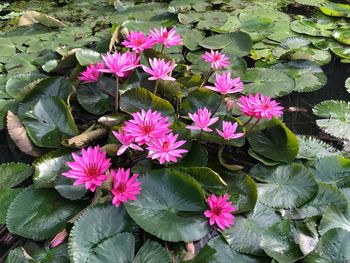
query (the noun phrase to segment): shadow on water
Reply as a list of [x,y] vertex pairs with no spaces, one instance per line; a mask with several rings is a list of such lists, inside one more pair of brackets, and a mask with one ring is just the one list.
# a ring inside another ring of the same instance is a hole
[[283,119],[287,126],[294,132],[298,134],[311,135],[316,136],[322,139],[333,141],[333,139],[329,136],[320,131],[316,124],[316,119],[312,112],[312,108],[317,104],[325,100],[341,100],[350,101],[350,95],[346,90],[344,85],[346,78],[350,76],[350,66],[344,63],[340,63],[339,59],[333,57],[331,63],[323,67],[323,68],[328,80],[326,85],[321,89],[317,91],[309,93],[298,93],[294,92],[280,99],[279,99],[285,108],[292,107],[306,109],[306,111],[286,112]]
[[25,154],[19,150],[9,137],[3,129],[1,132],[0,130],[0,163],[15,162],[21,162],[28,163],[32,164],[33,158]]

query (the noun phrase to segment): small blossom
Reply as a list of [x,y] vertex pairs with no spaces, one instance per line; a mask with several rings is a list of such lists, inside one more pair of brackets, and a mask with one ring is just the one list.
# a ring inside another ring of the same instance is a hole
[[216,130],[220,136],[224,138],[225,140],[229,140],[237,138],[244,136],[244,133],[236,133],[236,132],[238,125],[235,121],[235,123],[223,121],[222,123],[223,131],[221,131],[217,129]]
[[243,90],[243,84],[238,76],[238,78],[231,79],[231,73],[229,72],[223,72],[221,75],[217,73],[216,74],[216,80],[214,84],[214,88],[213,86],[205,86],[206,88],[220,93],[223,95],[229,94],[242,92]]
[[98,62],[100,63],[92,64],[88,65],[85,71],[81,72],[79,79],[81,81],[85,83],[90,83],[97,82],[99,78],[102,74],[99,70],[102,69],[104,69],[104,63],[102,62]]
[[182,40],[179,34],[176,34],[176,30],[177,29],[173,28],[169,31],[165,28],[162,28],[159,30],[155,28],[156,29],[150,30],[150,37],[152,37],[156,43],[161,44],[162,44],[168,48],[169,48],[172,46],[182,45]]
[[106,68],[104,69],[99,69],[100,73],[101,72],[111,73],[116,75],[119,77],[127,77],[128,74],[130,74],[130,71],[140,66],[139,61],[140,61],[140,57],[128,51],[129,52],[122,53],[116,52],[113,54],[107,53],[106,55],[102,55],[102,58],[105,64]]
[[82,156],[77,155],[76,153],[71,153],[74,160],[73,162],[67,162],[66,164],[71,168],[69,171],[61,174],[69,178],[76,179],[73,185],[78,185],[85,184],[85,188],[91,190],[93,193],[97,187],[97,186],[101,186],[103,182],[107,179],[106,172],[111,165],[110,160],[106,158],[106,152],[101,152],[100,148],[101,147],[97,146],[93,148],[89,146],[88,150],[82,149],[81,154]]
[[233,109],[234,104],[234,100],[230,98],[229,97],[226,101],[226,110],[227,112],[231,112]]
[[143,149],[137,145],[133,143],[135,141],[135,137],[131,136],[127,134],[122,130],[118,132],[113,131],[114,136],[115,136],[122,145],[118,150],[117,155],[117,156],[121,155],[129,148],[140,151],[143,151]]
[[122,168],[118,168],[117,173],[113,170],[111,170],[111,176],[113,180],[113,186],[111,192],[113,195],[112,203],[117,207],[122,203],[126,203],[127,200],[137,200],[137,195],[139,195],[142,189],[140,188],[141,182],[136,181],[139,175],[140,174],[134,174],[131,178],[130,175],[130,169],[125,170]]
[[167,134],[171,131],[168,127],[172,124],[169,122],[167,117],[162,117],[160,113],[156,111],[153,112],[149,109],[146,113],[145,109],[140,111],[142,112],[132,113],[133,119],[126,122],[124,128],[123,127],[124,132],[133,137],[138,144],[141,145],[155,138],[160,138]]
[[185,127],[192,130],[203,130],[209,132],[213,130],[209,128],[209,126],[215,123],[218,119],[218,117],[216,117],[210,118],[211,114],[211,112],[205,107],[201,109],[200,109],[195,113],[194,114],[188,113],[189,117],[194,121],[194,124],[190,126]]
[[152,76],[147,79],[152,80],[156,80],[160,79],[173,81],[176,79],[174,78],[169,76],[169,72],[170,74],[175,67],[177,65],[170,62],[165,62],[164,59],[159,59],[153,58],[153,60],[149,58],[149,61],[151,68],[145,67],[147,66],[142,65],[143,70],[151,75]]
[[53,248],[58,246],[62,243],[63,243],[66,238],[67,238],[68,234],[65,228],[64,230],[60,232],[57,234],[56,235],[50,242],[50,247]]
[[155,43],[152,37],[148,36],[144,36],[146,35],[142,32],[135,31],[131,31],[127,37],[128,38],[121,43],[126,47],[130,48],[137,53],[139,53],[146,49],[148,49],[152,48]]
[[205,52],[205,54],[201,56],[203,58],[205,62],[210,62],[211,64],[211,68],[220,70],[221,68],[225,68],[229,67],[229,58],[224,54],[218,51],[215,51],[211,50],[211,52]]
[[251,95],[247,97],[242,95],[237,103],[241,110],[245,115],[254,117],[259,119],[264,118],[271,120],[273,116],[278,117],[283,115],[283,107],[278,105],[280,104],[276,101],[271,99],[270,97],[261,95],[258,92],[255,96]]
[[209,224],[212,225],[217,224],[217,225],[222,231],[226,228],[228,228],[234,224],[234,220],[235,218],[231,213],[238,210],[237,209],[236,207],[232,206],[232,202],[226,200],[230,197],[228,196],[230,195],[226,194],[222,197],[221,195],[218,197],[213,194],[207,199],[207,201],[209,205],[210,209],[205,211],[204,214],[208,219],[209,217]]
[[162,164],[166,162],[177,162],[177,158],[181,158],[183,153],[189,152],[187,150],[183,149],[177,149],[181,146],[187,142],[184,140],[176,141],[178,137],[178,134],[174,135],[171,133],[159,138],[157,138],[147,143],[148,147],[147,148],[149,151],[148,157],[154,159],[158,159],[161,165]]

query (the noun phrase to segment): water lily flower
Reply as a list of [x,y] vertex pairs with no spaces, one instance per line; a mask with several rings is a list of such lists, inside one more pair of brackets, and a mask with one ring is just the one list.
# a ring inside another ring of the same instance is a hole
[[107,178],[106,173],[111,164],[110,159],[106,158],[106,152],[101,152],[99,145],[94,147],[90,147],[86,150],[82,148],[81,156],[75,153],[71,153],[74,160],[73,162],[67,162],[66,164],[71,168],[69,171],[62,174],[68,178],[75,179],[77,180],[72,185],[79,185],[84,184],[86,189],[90,189],[93,193],[99,185],[100,187]]
[[232,79],[231,78],[231,73],[229,72],[223,72],[221,75],[217,73],[215,74],[216,80],[213,86],[204,86],[208,89],[218,92],[223,95],[229,94],[238,93],[243,91],[243,84],[240,79],[240,77]]
[[128,35],[126,40],[125,40],[121,43],[126,47],[130,48],[137,53],[139,53],[146,49],[148,49],[152,48],[155,43],[152,37],[150,36],[144,36],[146,35],[142,32],[135,31],[131,31]]
[[140,151],[143,151],[143,149],[134,143],[135,141],[135,137],[131,136],[132,135],[127,134],[122,130],[121,130],[118,132],[113,131],[114,136],[115,136],[122,145],[118,150],[117,155],[117,156],[121,155],[129,148]]
[[175,67],[177,65],[170,62],[165,62],[164,59],[159,59],[153,58],[153,60],[149,58],[149,61],[151,68],[142,65],[143,70],[151,75],[152,76],[147,79],[152,80],[156,80],[161,79],[166,80],[175,81],[175,78],[169,76],[169,72],[170,74]]
[[176,163],[177,162],[177,158],[181,158],[183,153],[185,153],[189,151],[185,149],[177,149],[180,147],[187,142],[184,140],[176,141],[179,135],[177,134],[173,135],[173,133],[171,133],[159,138],[157,138],[147,143],[148,147],[147,148],[149,151],[148,157],[154,159],[158,159],[160,163],[160,164],[164,164],[166,162],[172,162]]
[[55,236],[50,242],[50,247],[53,248],[59,246],[60,244],[64,242],[68,235],[68,233],[66,229],[63,230],[57,234]]
[[113,195],[112,203],[117,207],[122,203],[126,203],[127,200],[133,200],[133,201],[137,200],[137,195],[139,195],[142,189],[140,186],[141,186],[141,182],[136,181],[139,175],[140,174],[134,174],[130,178],[130,169],[124,170],[124,168],[118,168],[117,173],[113,170],[111,170],[111,176],[113,180],[113,186],[111,190],[111,192]]
[[182,45],[182,40],[180,35],[178,34],[176,34],[176,30],[177,29],[173,28],[169,31],[168,32],[167,28],[161,28],[160,30],[155,28],[156,29],[150,30],[150,37],[152,37],[155,42],[156,43],[161,44],[169,48],[172,46]]
[[99,78],[102,74],[99,70],[102,69],[104,69],[104,63],[102,62],[98,62],[100,63],[92,64],[88,65],[86,69],[82,72],[81,73],[79,78],[78,79],[83,82],[86,83],[92,83],[97,82]]
[[204,55],[202,55],[202,59],[203,58],[205,62],[210,62],[211,64],[211,68],[220,70],[221,68],[225,68],[229,67],[230,63],[229,62],[229,58],[224,54],[218,51],[215,51],[211,50],[210,53],[206,51]]
[[123,131],[130,136],[134,137],[136,142],[141,145],[155,138],[160,138],[167,134],[171,131],[168,127],[172,124],[169,122],[167,117],[162,117],[160,113],[156,111],[152,112],[150,108],[147,112],[145,110],[141,110],[141,112],[133,113],[132,116],[134,118],[126,122],[124,128],[123,126]]
[[141,57],[128,51],[124,53],[115,52],[114,54],[107,53],[106,55],[102,55],[102,58],[105,64],[106,68],[102,69],[99,69],[100,72],[112,73],[119,77],[127,77],[131,70],[132,70],[140,66],[139,62]]
[[207,200],[207,201],[209,205],[210,209],[205,211],[204,214],[208,219],[209,217],[209,224],[212,225],[216,224],[221,230],[228,228],[234,224],[234,220],[235,218],[231,213],[238,210],[237,209],[237,208],[232,205],[232,202],[228,202],[227,200],[229,196],[230,195],[226,194],[223,196],[220,195],[219,197],[215,196],[215,194],[212,194]]
[[189,113],[188,114],[190,118],[194,121],[194,124],[190,126],[186,126],[186,128],[193,130],[203,130],[209,132],[213,130],[209,128],[209,126],[215,123],[219,118],[217,117],[210,118],[211,114],[211,113],[205,106],[204,108],[198,109],[196,113],[193,114]]
[[223,121],[222,124],[223,131],[221,131],[217,129],[216,130],[220,136],[224,138],[225,140],[229,140],[242,137],[243,135],[244,137],[244,133],[236,133],[237,128],[238,126],[237,122],[233,123],[228,121]]
[[270,97],[261,95],[258,93],[254,95],[256,96],[250,95],[247,98],[246,96],[242,96],[240,97],[238,102],[237,103],[241,110],[245,115],[254,117],[258,119],[265,118],[271,120],[273,116],[278,117],[283,115],[283,107],[278,105],[280,104],[276,101],[271,99]]

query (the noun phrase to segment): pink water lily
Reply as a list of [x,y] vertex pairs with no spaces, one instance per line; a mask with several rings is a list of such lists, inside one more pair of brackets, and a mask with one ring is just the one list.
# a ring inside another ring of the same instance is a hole
[[166,80],[175,81],[175,78],[171,77],[170,74],[175,67],[177,65],[170,62],[166,62],[162,59],[153,58],[153,60],[149,58],[150,68],[143,65],[142,66],[143,70],[152,76],[147,79],[152,80],[156,80],[161,79]]
[[257,94],[254,96],[250,94],[249,96],[241,96],[238,101],[237,104],[244,115],[250,116],[253,117],[260,118],[260,115],[255,111],[258,104],[259,98],[259,94]]
[[175,163],[177,162],[177,158],[181,158],[184,153],[188,152],[188,150],[184,149],[179,149],[182,145],[186,143],[186,141],[184,140],[177,141],[177,139],[179,135],[177,134],[173,135],[173,133],[169,133],[171,134],[164,135],[163,137],[154,139],[146,144],[149,146],[147,148],[149,151],[148,157],[152,159],[158,159],[161,165],[167,162],[171,162]]
[[154,112],[150,109],[146,112],[145,110],[141,110],[141,112],[133,113],[132,116],[134,118],[126,122],[124,128],[123,126],[123,131],[130,136],[134,137],[136,142],[140,145],[150,141],[155,138],[160,138],[167,134],[171,131],[168,127],[172,124],[169,122],[167,117],[163,117],[160,112],[154,111]]
[[178,34],[176,34],[176,30],[177,29],[173,28],[169,31],[165,28],[158,29],[154,28],[156,29],[150,30],[150,37],[152,37],[155,42],[155,43],[162,44],[168,48],[169,48],[172,46],[182,45],[182,40],[180,35]]
[[205,54],[201,56],[203,58],[205,62],[210,62],[211,64],[211,68],[219,70],[223,68],[225,68],[229,67],[230,63],[229,62],[229,58],[224,54],[218,51],[214,51],[212,50],[209,52],[205,52]]
[[223,120],[222,125],[223,130],[221,131],[217,129],[216,130],[220,136],[224,138],[225,140],[229,140],[242,137],[243,135],[244,137],[244,133],[236,133],[237,127],[238,127],[238,123],[237,122],[233,123],[228,121],[224,121]]
[[216,80],[213,86],[204,86],[208,89],[218,92],[223,95],[237,93],[242,92],[244,88],[243,89],[243,84],[238,76],[238,78],[231,79],[231,73],[229,72],[223,72],[221,75],[218,73],[215,74]]
[[76,180],[72,185],[79,185],[84,184],[86,189],[90,189],[93,193],[99,185],[100,187],[107,178],[106,173],[111,164],[110,159],[106,158],[106,152],[101,152],[99,145],[94,147],[90,147],[86,150],[82,148],[81,156],[75,153],[71,153],[74,160],[73,162],[67,162],[66,164],[71,168],[69,171],[62,174],[67,177]]
[[127,134],[122,130],[121,130],[118,132],[113,131],[114,136],[115,136],[122,145],[118,150],[117,155],[117,156],[121,155],[129,148],[140,151],[143,151],[143,149],[134,143],[135,141],[135,137],[131,136],[132,135]]
[[186,128],[193,130],[202,130],[207,131],[209,132],[213,130],[208,127],[210,126],[216,122],[216,121],[220,118],[216,117],[211,118],[211,113],[205,106],[204,108],[198,109],[196,113],[193,114],[189,113],[188,114],[190,118],[194,121],[194,124],[190,126],[186,126]]
[[209,217],[209,224],[212,225],[216,224],[221,230],[228,228],[234,224],[234,220],[235,218],[232,214],[232,212],[237,211],[237,208],[233,206],[231,201],[228,202],[229,195],[227,193],[223,196],[220,195],[219,197],[215,196],[215,194],[212,194],[207,200],[207,201],[209,205],[210,209],[205,211],[204,214],[208,219]]
[[111,170],[111,176],[113,180],[113,186],[111,190],[111,192],[113,195],[112,203],[117,207],[122,203],[126,203],[127,200],[137,200],[137,195],[139,195],[142,189],[140,186],[141,186],[141,182],[136,181],[139,175],[140,174],[134,174],[130,178],[130,169],[124,170],[124,168],[118,168],[117,173],[113,170]]
[[79,78],[78,79],[83,82],[86,83],[90,83],[97,82],[102,74],[99,70],[102,69],[104,69],[104,63],[102,62],[98,62],[100,63],[92,64],[88,65],[86,69],[82,72],[81,73]]
[[142,32],[135,31],[131,31],[128,35],[126,39],[122,43],[124,46],[130,48],[137,53],[139,53],[146,49],[148,49],[152,48],[155,43],[154,39],[150,36],[144,36],[146,35]]
[[99,69],[100,72],[110,73],[114,74],[119,77],[127,77],[130,73],[130,71],[140,66],[139,62],[141,58],[141,57],[128,51],[124,53],[115,52],[114,54],[107,53],[106,55],[102,55],[102,58],[105,64],[106,68],[102,69]]

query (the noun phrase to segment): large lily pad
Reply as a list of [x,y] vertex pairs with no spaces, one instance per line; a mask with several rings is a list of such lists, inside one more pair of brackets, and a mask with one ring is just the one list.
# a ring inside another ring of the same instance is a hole
[[142,190],[137,201],[129,202],[125,205],[129,214],[135,221],[139,225],[148,232],[164,240],[176,242],[181,241],[188,241],[198,240],[203,237],[210,231],[206,219],[203,215],[206,205],[204,201],[204,192],[199,183],[187,175],[177,171],[168,169],[150,171],[139,179],[142,184]]
[[73,217],[76,213],[82,209],[85,203],[81,202],[73,202],[63,199],[58,193],[53,190],[45,189],[37,189],[33,187],[28,187],[19,194],[11,204],[8,210],[6,220],[6,224],[10,232],[24,237],[36,240],[41,240],[49,238],[56,234],[63,229],[68,220]]
[[14,189],[4,188],[6,189],[1,189],[0,196],[0,224],[5,224],[6,215],[8,208],[11,203],[22,189]]
[[339,155],[339,151],[335,148],[328,144],[322,141],[315,137],[309,136],[297,135],[298,140],[300,148],[298,154],[298,158],[301,158],[310,160],[314,160],[326,157],[328,156]]
[[59,148],[61,144],[61,140],[64,138],[71,137],[78,134],[78,129],[75,124],[75,122],[70,110],[64,101],[58,97],[50,97],[48,98],[42,98],[34,104],[32,109],[25,114],[24,123],[29,136],[35,144],[42,147]]
[[240,252],[258,256],[265,256],[266,254],[260,246],[261,237],[265,229],[276,223],[280,222],[280,217],[270,208],[261,204],[258,202],[253,212],[246,217],[238,215],[236,216],[235,223],[232,227],[224,231],[223,235],[225,239],[232,248]]
[[295,32],[303,34],[305,34],[313,36],[321,36],[328,37],[332,36],[332,34],[333,30],[337,28],[337,24],[333,22],[332,22],[328,19],[303,18],[302,19],[293,21],[290,25],[291,29]]
[[294,163],[295,164],[284,165],[280,165],[276,167],[266,167],[259,164],[254,167],[251,171],[252,176],[265,183],[266,184],[260,184],[258,188],[259,197],[259,201],[271,207],[278,208],[287,208],[285,209],[301,207],[317,195],[317,184],[315,180],[311,169],[309,169],[303,165]]
[[337,207],[333,206],[330,206],[324,213],[319,226],[319,231],[321,235],[324,235],[328,231],[332,229],[340,228],[346,231],[350,232],[350,210],[344,213]]
[[316,105],[313,109],[313,113],[317,116],[323,118],[316,121],[317,124],[322,130],[331,135],[343,139],[350,140],[350,136],[349,132],[350,126],[350,106],[348,102],[342,101],[326,100]]
[[320,6],[320,10],[325,14],[329,16],[340,17],[350,17],[350,5],[336,3],[329,1],[327,1]]
[[350,30],[348,29],[338,29],[333,32],[333,37],[338,41],[344,44],[350,45]]
[[14,98],[16,98],[19,92],[25,88],[25,86],[39,79],[41,79],[45,77],[45,75],[36,73],[23,73],[25,74],[21,74],[15,75],[9,78],[6,84],[6,91],[8,94]]
[[[109,245],[113,240],[109,240],[121,232],[131,230],[133,225],[125,210],[122,206],[118,208],[115,207],[111,204],[103,204],[105,205],[100,205],[90,208],[83,213],[75,223],[71,231],[69,239],[69,252],[70,260],[74,263],[87,262],[87,260],[97,252],[93,251],[98,248],[99,244],[103,244],[103,241],[107,240]],[[131,252],[125,251],[127,253]]]
[[19,184],[32,175],[33,171],[33,169],[29,165],[22,163],[6,163],[0,165],[0,189],[12,188],[13,187]]
[[288,94],[295,88],[295,84],[293,79],[285,73],[280,71],[275,70],[266,68],[252,68],[247,70],[245,74],[242,78],[243,82],[249,82],[245,84],[244,93],[247,94],[251,94],[260,93],[267,96],[274,97],[272,98],[283,96]]

